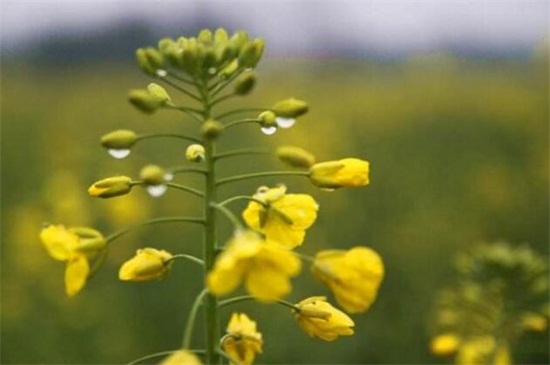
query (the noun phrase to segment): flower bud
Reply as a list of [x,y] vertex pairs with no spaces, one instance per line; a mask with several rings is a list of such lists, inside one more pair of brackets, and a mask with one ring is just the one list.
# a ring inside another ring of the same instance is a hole
[[296,304],[296,307],[300,309],[294,313],[299,325],[306,333],[312,337],[317,337],[326,341],[334,341],[340,336],[349,336],[354,334],[354,323],[352,319],[343,312],[337,309],[327,302],[325,297],[310,297]]
[[258,117],[263,128],[264,127],[277,127],[276,118],[276,116],[274,112],[270,111],[265,111],[261,113],[260,113]]
[[113,131],[101,137],[101,144],[104,148],[111,149],[130,149],[135,143],[137,139],[136,133],[130,130],[124,130],[122,129]]
[[202,365],[200,359],[193,352],[186,350],[177,350],[163,360],[159,365]]
[[164,177],[166,173],[165,169],[157,165],[147,165],[141,169],[140,174],[141,179],[145,185],[162,185],[165,181]]
[[172,256],[169,252],[162,250],[158,250],[151,248],[145,248],[137,251],[135,256],[123,264],[119,271],[119,279],[125,281],[134,281],[138,282],[164,278],[170,269]]
[[214,42],[217,44],[219,44],[227,42],[230,39],[226,30],[222,28],[219,28],[215,31],[214,36]]
[[188,147],[186,151],[186,159],[190,162],[202,162],[205,158],[205,150],[203,146],[199,144],[193,144],[189,146]]
[[197,38],[199,42],[203,43],[204,44],[210,44],[213,40],[213,36],[212,32],[208,29],[202,29],[199,33]]
[[205,121],[202,127],[202,134],[203,138],[210,140],[215,139],[222,133],[224,127],[223,126],[220,122],[210,119],[210,120]]
[[166,102],[171,101],[171,99],[169,95],[165,89],[161,86],[155,83],[150,83],[147,87],[148,92],[153,96],[158,99],[161,103],[165,104]]
[[279,146],[276,151],[277,156],[280,160],[293,167],[305,168],[309,168],[315,164],[315,156],[309,152],[301,148],[292,146]]
[[334,189],[344,187],[357,187],[369,184],[369,163],[363,160],[352,158],[348,158],[337,161],[333,161],[318,163],[312,166],[310,170],[310,179],[313,184],[321,188],[330,189]]
[[260,60],[264,50],[265,46],[265,40],[257,38],[252,41],[245,43],[240,50],[238,58],[240,66],[247,68],[254,68]]
[[239,66],[238,60],[235,59],[220,71],[220,76],[222,79],[227,79],[231,76],[238,70]]
[[238,53],[240,52],[242,47],[247,43],[249,39],[248,34],[244,31],[241,30],[234,33],[229,40],[230,44],[232,44],[237,52]]
[[149,47],[145,49],[145,54],[150,65],[156,70],[160,68],[164,67],[164,60],[161,53],[156,49],[152,47]]
[[143,72],[150,75],[154,75],[156,70],[155,69],[150,63],[146,53],[146,50],[143,48],[138,48],[135,54],[138,65]]
[[132,178],[125,176],[115,176],[117,177],[112,177],[101,180],[95,183],[89,187],[88,192],[90,196],[102,198],[109,198],[128,194],[131,190],[132,186]]
[[251,92],[255,85],[256,81],[256,76],[255,74],[251,72],[238,79],[234,87],[234,93],[238,95],[246,95]]
[[199,55],[199,48],[196,39],[193,38],[188,40],[186,47],[183,49],[181,57],[181,64],[183,69],[190,74],[193,75],[196,73],[198,63]]
[[156,96],[152,95],[148,90],[135,89],[130,91],[129,96],[129,100],[133,105],[144,113],[151,114],[161,107],[164,102]]
[[295,118],[304,114],[308,112],[308,104],[304,101],[297,99],[293,98],[289,98],[278,102],[272,107],[273,112],[279,117],[288,118]]

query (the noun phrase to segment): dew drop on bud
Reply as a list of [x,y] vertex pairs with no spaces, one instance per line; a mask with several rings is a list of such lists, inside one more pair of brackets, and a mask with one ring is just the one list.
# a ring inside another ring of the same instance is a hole
[[162,77],[166,77],[167,75],[167,71],[162,69],[158,69],[156,72],[157,76]]
[[174,177],[173,173],[168,172],[163,175],[163,179],[166,181],[172,181]]
[[320,190],[328,192],[333,192],[337,189],[329,188],[321,188]]
[[277,131],[277,127],[273,126],[269,127],[261,127],[262,134],[263,133],[267,135],[271,135],[273,134]]
[[162,184],[160,185],[151,185],[146,187],[147,192],[153,197],[159,197],[163,195],[167,190],[167,186]]
[[281,128],[287,129],[292,127],[295,123],[297,121],[293,118],[288,118],[278,117],[274,120],[276,120],[277,125]]
[[122,159],[130,155],[131,150],[129,149],[108,149],[108,154],[117,159]]

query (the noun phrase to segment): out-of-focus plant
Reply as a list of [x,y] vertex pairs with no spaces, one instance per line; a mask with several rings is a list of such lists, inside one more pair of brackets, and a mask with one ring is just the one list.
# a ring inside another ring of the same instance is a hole
[[493,364],[504,365],[513,363],[512,356],[513,345],[524,332],[529,331],[543,332],[547,329],[549,304],[548,299],[548,266],[545,260],[527,246],[513,246],[507,243],[498,242],[493,244],[483,244],[459,255],[456,262],[456,267],[459,274],[458,281],[454,286],[442,291],[438,299],[434,324],[434,335],[429,346],[434,355],[455,356],[456,364]]
[[[307,103],[294,97],[279,101],[269,108],[246,108],[218,111],[218,107],[228,100],[250,94],[256,82],[254,69],[262,57],[264,46],[262,38],[251,39],[240,30],[231,36],[224,29],[202,30],[196,38],[161,39],[157,47],[139,48],[135,54],[141,70],[154,79],[182,93],[189,104],[178,104],[160,84],[151,83],[144,89],[130,91],[129,101],[147,115],[164,108],[182,112],[195,127],[195,134],[164,133],[141,134],[123,128],[101,137],[101,143],[114,158],[126,158],[141,139],[176,138],[189,143],[185,153],[187,164],[165,168],[154,164],[142,167],[139,177],[111,176],[95,182],[88,190],[90,196],[107,199],[128,195],[137,187],[145,188],[150,195],[160,198],[170,187],[203,200],[203,210],[196,216],[161,217],[106,235],[90,228],[46,225],[39,236],[51,257],[66,263],[65,282],[67,296],[77,295],[102,265],[113,241],[137,227],[168,222],[199,224],[204,229],[202,258],[151,247],[138,249],[136,255],[120,266],[119,279],[137,282],[166,279],[175,264],[184,261],[201,266],[205,289],[198,294],[189,314],[180,349],[148,355],[133,362],[135,363],[167,355],[162,364],[199,364],[203,360],[209,364],[229,363],[250,365],[262,350],[263,340],[255,322],[244,313],[234,312],[223,335],[220,322],[220,308],[248,300],[279,304],[289,308],[299,325],[308,335],[327,341],[354,334],[354,322],[347,314],[331,305],[325,296],[312,296],[293,303],[282,299],[292,292],[291,279],[300,273],[303,261],[311,263],[313,274],[334,293],[335,301],[348,313],[366,312],[375,300],[384,274],[383,261],[373,249],[359,246],[348,250],[325,250],[310,258],[294,250],[303,244],[307,230],[314,224],[320,207],[309,194],[289,194],[285,185],[259,187],[255,194],[220,198],[221,186],[241,181],[271,176],[295,176],[308,178],[316,187],[331,191],[339,188],[366,186],[369,182],[369,162],[355,158],[316,163],[315,156],[299,147],[283,146],[275,152],[281,161],[298,170],[252,172],[248,174],[218,177],[218,165],[235,156],[265,154],[270,151],[247,148],[220,152],[218,141],[228,129],[244,124],[257,125],[266,136],[293,126],[298,118],[308,111]],[[192,347],[195,320],[201,307],[204,312],[205,340],[202,348]],[[218,213],[228,219],[234,227],[234,233],[224,246],[219,236]],[[179,174],[196,174],[205,178],[200,188],[172,181]],[[247,201],[248,205],[242,213],[243,222],[228,208],[236,201]],[[249,295],[218,299],[235,291],[242,283]]]

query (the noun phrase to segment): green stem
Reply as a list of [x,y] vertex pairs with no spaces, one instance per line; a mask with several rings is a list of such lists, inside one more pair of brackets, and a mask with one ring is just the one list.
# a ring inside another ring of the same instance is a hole
[[306,171],[271,171],[267,172],[264,172],[247,174],[234,176],[218,180],[216,183],[218,186],[229,183],[244,180],[253,179],[261,177],[278,176],[302,176],[307,177],[311,174]]
[[177,259],[181,259],[180,258],[189,260],[202,266],[204,266],[204,261],[191,255],[185,254],[175,254],[177,255],[173,255],[167,262]]
[[225,129],[227,129],[237,125],[251,123],[260,123],[261,121],[260,119],[256,118],[245,118],[247,119],[243,119],[231,122],[225,125]]
[[186,186],[175,183],[170,182],[166,182],[165,184],[170,187],[185,191],[193,194],[200,197],[204,197],[205,195],[204,193],[196,189]]
[[159,77],[160,81],[161,80],[172,87],[188,96],[197,101],[201,101],[201,99],[199,97],[185,89],[173,82],[165,78]]
[[271,152],[265,149],[260,149],[248,148],[246,149],[239,149],[231,151],[218,154],[214,157],[215,161],[225,158],[242,155],[264,154],[268,154]]
[[195,86],[196,84],[193,80],[189,80],[171,71],[167,71],[167,75],[168,75],[181,82],[191,85]]
[[203,112],[197,109],[192,108],[188,107],[172,105],[169,104],[164,106],[167,108],[182,111],[199,123],[202,123],[202,118],[201,120],[200,116]]
[[233,81],[244,72],[244,68],[231,75],[227,80],[223,80],[208,88],[208,90],[211,94],[212,97],[214,97],[222,91]]
[[267,208],[267,204],[260,200],[250,196],[246,196],[242,195],[240,196],[235,196],[227,199],[217,204],[219,206],[224,206],[235,201],[242,200],[252,201],[257,203]]
[[242,113],[253,112],[262,112],[270,109],[268,108],[243,108],[239,109],[235,109],[221,114],[213,118],[219,120],[220,120],[228,116],[229,116]]
[[[244,301],[253,300],[257,299],[255,297],[248,295],[243,295],[245,296],[240,296],[228,299],[221,301],[218,303],[218,307],[223,308],[221,307]],[[290,308],[296,311],[300,311],[300,308],[298,307],[294,304],[284,300],[275,300],[276,303]]]
[[174,166],[176,167],[171,167],[167,169],[169,172],[174,174],[190,172],[195,173],[203,174],[203,175],[207,173],[205,169],[192,167],[186,166]]
[[208,294],[207,289],[205,289],[199,293],[194,302],[189,315],[186,325],[184,333],[182,346],[184,349],[188,349],[191,343],[194,326],[198,310],[203,303],[204,297]]
[[242,225],[235,215],[228,209],[226,207],[219,204],[213,203],[212,205],[213,207],[221,212],[232,223],[236,229],[243,229]]
[[157,133],[153,134],[148,134],[140,135],[136,137],[136,142],[144,139],[157,138],[165,137],[176,138],[191,141],[196,143],[200,143],[200,139],[190,136],[178,134],[168,133]]
[[118,238],[123,235],[128,233],[140,227],[161,223],[180,222],[187,222],[192,223],[205,224],[205,220],[201,218],[189,217],[165,217],[153,219],[139,223],[135,225],[116,232],[110,235],[105,238],[106,242],[110,242]]
[[168,351],[163,351],[147,355],[132,361],[127,364],[128,365],[135,365],[143,361],[147,360],[166,355],[169,355],[179,350],[170,350]]
[[217,99],[213,100],[210,104],[211,107],[215,106],[217,104],[233,97],[237,96],[237,94],[232,93],[230,94],[229,94],[222,96]]

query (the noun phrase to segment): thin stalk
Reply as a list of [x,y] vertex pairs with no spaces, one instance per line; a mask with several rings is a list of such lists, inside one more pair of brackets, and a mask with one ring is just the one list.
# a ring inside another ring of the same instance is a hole
[[185,254],[175,254],[177,255],[173,255],[170,259],[166,261],[166,263],[172,261],[176,259],[185,259],[192,262],[196,263],[202,266],[204,266],[204,261],[191,255]]
[[118,238],[123,235],[128,233],[138,228],[145,226],[152,225],[160,223],[183,222],[195,223],[200,224],[205,224],[205,220],[201,218],[191,217],[163,217],[161,218],[151,219],[126,228],[111,234],[105,238],[106,242],[110,242]]
[[160,138],[165,137],[176,138],[191,141],[197,143],[201,142],[198,138],[191,136],[179,134],[169,133],[155,133],[153,134],[147,134],[139,135],[136,137],[136,141],[145,140],[143,139]]
[[[245,296],[240,296],[224,300],[219,302],[217,306],[221,308],[235,303],[251,300],[256,300],[256,298],[252,296],[248,295],[243,295]],[[275,300],[276,303],[290,308],[296,311],[300,311],[300,308],[298,307],[294,304],[284,300]]]
[[231,122],[225,125],[224,128],[227,129],[237,125],[251,123],[258,123],[258,125],[261,121],[260,119],[256,118],[246,118],[244,119],[243,119]]
[[204,298],[207,293],[207,289],[205,289],[199,293],[194,302],[189,315],[186,325],[183,338],[182,348],[187,349],[189,348],[191,343],[194,326],[198,310],[203,303]]
[[244,69],[241,69],[234,74],[230,76],[227,80],[223,80],[211,86],[208,90],[211,94],[212,97],[214,97],[226,88],[233,81],[244,72]]
[[151,354],[141,357],[126,364],[127,365],[135,365],[143,361],[151,359],[162,356],[171,354],[179,350],[176,350],[178,349],[174,350],[163,351]]
[[190,173],[206,174],[207,172],[205,169],[192,167],[186,166],[175,166],[167,169],[169,172],[174,174],[192,172]]
[[217,161],[221,159],[242,155],[266,154],[271,154],[269,153],[271,152],[265,149],[259,149],[250,148],[246,149],[239,149],[222,153],[216,155],[214,158]]
[[215,105],[231,98],[237,96],[237,94],[233,93],[229,94],[227,94],[218,98],[218,99],[213,100],[210,104],[211,107],[215,106]]
[[196,189],[186,186],[175,183],[170,182],[166,182],[165,184],[170,187],[188,192],[195,195],[200,197],[204,197],[205,195],[204,193]]
[[167,71],[167,75],[168,75],[181,82],[191,85],[195,86],[196,85],[195,81],[187,79],[177,74],[172,71]]
[[183,93],[188,96],[197,101],[201,101],[201,98],[189,91],[185,89],[173,82],[165,78],[160,78],[159,76],[159,79],[171,86],[177,90]]
[[200,110],[192,108],[181,106],[171,105],[169,104],[164,106],[167,108],[182,111],[199,123],[202,123],[202,118],[201,120],[200,116],[203,112]]
[[214,117],[214,119],[219,120],[220,120],[226,117],[237,114],[251,112],[262,112],[270,109],[268,108],[243,108],[239,109],[235,109],[218,115]]
[[227,360],[229,361],[229,363],[240,365],[242,365],[239,361],[232,358],[226,353],[222,350],[221,349],[217,349],[217,353]]
[[212,206],[219,211],[234,225],[236,229],[243,229],[242,225],[235,215],[228,209],[224,206],[214,203],[213,202]]
[[260,200],[250,196],[246,196],[242,195],[240,196],[235,196],[227,199],[217,204],[219,206],[224,206],[235,201],[242,200],[252,201],[257,203],[267,208],[267,204]]
[[271,171],[267,172],[264,172],[247,174],[234,176],[218,180],[216,183],[218,186],[229,183],[238,181],[258,178],[262,177],[279,176],[301,176],[308,177],[311,173],[304,171]]

